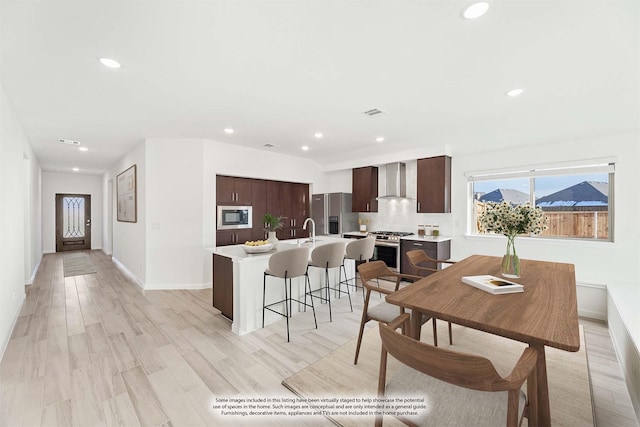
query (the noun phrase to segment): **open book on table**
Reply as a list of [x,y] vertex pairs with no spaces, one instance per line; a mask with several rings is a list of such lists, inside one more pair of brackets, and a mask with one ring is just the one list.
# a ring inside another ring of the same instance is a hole
[[522,285],[508,280],[489,275],[481,275],[479,276],[466,276],[462,277],[462,282],[490,293],[497,294],[524,292],[524,289]]

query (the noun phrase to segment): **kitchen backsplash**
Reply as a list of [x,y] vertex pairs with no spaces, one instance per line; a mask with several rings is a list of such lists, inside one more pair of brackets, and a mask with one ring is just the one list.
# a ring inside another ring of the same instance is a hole
[[437,225],[442,236],[450,236],[452,231],[452,214],[448,213],[444,214],[435,214],[416,213],[417,208],[415,199],[393,200],[382,199],[378,201],[378,213],[360,213],[358,217],[364,220],[368,219],[367,228],[368,231],[398,231],[418,233],[418,225]]

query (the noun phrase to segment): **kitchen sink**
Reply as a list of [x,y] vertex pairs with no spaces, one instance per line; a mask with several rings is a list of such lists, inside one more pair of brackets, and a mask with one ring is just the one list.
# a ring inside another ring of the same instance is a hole
[[[311,238],[307,238],[303,239],[291,239],[280,241],[280,243],[284,243],[294,245],[298,245],[298,244],[307,246],[313,244],[313,243]],[[316,242],[319,242],[325,240],[322,238],[316,237]]]

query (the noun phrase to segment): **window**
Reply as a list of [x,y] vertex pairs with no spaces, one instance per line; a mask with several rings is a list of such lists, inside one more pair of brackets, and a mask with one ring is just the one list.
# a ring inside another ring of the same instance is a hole
[[500,173],[483,173],[471,174],[467,176],[470,187],[472,218],[471,233],[476,234],[485,234],[478,222],[478,214],[483,211],[485,204],[490,201],[497,202],[507,201],[515,205],[530,204],[541,208],[548,219],[548,229],[536,237],[550,238],[586,239],[600,241],[613,241],[613,191],[614,163],[556,168],[546,168]]

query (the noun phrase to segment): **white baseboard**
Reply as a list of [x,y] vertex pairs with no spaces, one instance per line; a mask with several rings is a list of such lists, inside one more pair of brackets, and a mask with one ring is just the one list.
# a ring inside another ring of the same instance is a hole
[[116,258],[112,256],[112,260],[118,269],[130,279],[139,287],[143,290],[145,290],[145,285],[143,281],[141,280],[134,274],[123,264]]
[[20,313],[26,298],[26,294],[23,293],[20,301],[15,312],[13,320],[7,336],[2,344],[2,348],[0,354],[0,362],[3,358],[11,337],[16,324]]
[[578,315],[582,317],[604,321],[607,319],[607,297],[608,291],[606,285],[583,282],[578,282],[576,285],[578,308]]
[[626,381],[627,386],[633,407],[637,418],[640,419],[640,352],[621,316],[614,298],[609,294],[607,299],[608,311],[607,321],[614,348]]
[[604,315],[601,311],[590,310],[578,309],[578,316],[583,318],[597,320],[605,322],[607,321],[607,317],[605,312]]
[[210,288],[212,287],[212,282],[202,284],[198,283],[185,283],[187,284],[179,283],[157,284],[153,284],[147,283],[144,287],[145,290],[198,290]]
[[31,276],[28,280],[27,285],[31,285],[35,279],[35,277],[36,275],[42,260],[42,255],[41,255],[36,264],[32,272]]

